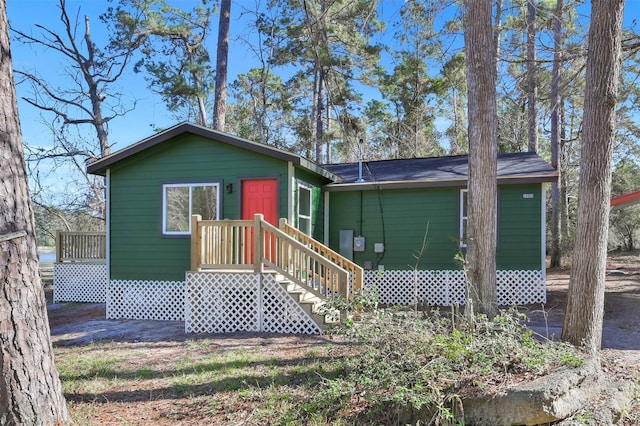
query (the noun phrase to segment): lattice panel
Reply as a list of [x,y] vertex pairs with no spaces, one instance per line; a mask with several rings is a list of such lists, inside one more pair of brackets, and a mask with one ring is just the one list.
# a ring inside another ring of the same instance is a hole
[[[417,303],[424,303],[437,306],[447,306],[465,303],[465,276],[461,270],[423,270],[415,272],[411,270],[388,270],[381,273],[374,271],[365,271],[364,284],[366,291],[377,292],[380,303],[385,304],[411,305]],[[498,305],[513,305],[537,303],[544,303],[546,299],[546,289],[542,271],[524,270],[498,270],[497,275],[497,283]]]
[[264,274],[261,281],[260,275],[248,273],[205,273],[187,272],[187,295],[185,331],[190,332],[224,333],[242,331],[253,331],[279,333],[316,334],[322,332],[318,326],[302,308],[270,274]]
[[107,295],[107,266],[103,263],[56,263],[54,266],[54,273],[53,280],[54,286],[53,299],[54,303],[63,302],[105,303]]
[[453,304],[464,304],[464,297],[465,281],[463,271],[453,270],[449,271],[445,270],[422,270],[418,271],[406,270],[387,270],[382,273],[375,271],[365,271],[364,280],[364,285],[367,291],[377,292],[380,304],[389,304],[409,305],[419,303],[441,306],[449,306]]
[[497,273],[497,296],[499,305],[518,305],[538,303],[546,303],[546,285],[542,270],[499,270]]
[[263,274],[262,279],[262,324],[261,331],[275,333],[298,334],[320,334],[322,331],[316,323],[304,310],[301,306],[284,288],[271,274]]
[[113,280],[109,283],[106,312],[107,319],[134,319],[157,320],[180,321],[184,320],[185,292],[185,283],[180,281]]
[[187,287],[185,331],[196,333],[225,333],[241,331],[259,331],[259,275],[248,273],[195,273],[187,272]]

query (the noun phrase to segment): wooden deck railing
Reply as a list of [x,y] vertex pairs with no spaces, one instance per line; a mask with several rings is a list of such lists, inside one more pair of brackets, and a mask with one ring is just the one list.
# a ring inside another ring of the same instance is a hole
[[62,231],[56,231],[56,263],[69,262],[91,262],[106,261],[106,232],[84,232]]
[[279,273],[319,297],[327,298],[339,295],[346,298],[351,293],[349,287],[349,274],[347,270],[321,255],[314,250],[264,220],[262,215],[256,214],[253,220],[235,220],[203,221],[199,215],[192,216],[191,258],[191,271],[222,270],[236,271],[244,270],[262,273],[267,269]]
[[281,218],[279,224],[279,228],[287,234],[304,244],[325,258],[333,262],[343,268],[349,273],[350,281],[350,291],[353,296],[353,292],[361,291],[363,286],[363,268],[321,243],[292,226],[288,224],[286,218]]

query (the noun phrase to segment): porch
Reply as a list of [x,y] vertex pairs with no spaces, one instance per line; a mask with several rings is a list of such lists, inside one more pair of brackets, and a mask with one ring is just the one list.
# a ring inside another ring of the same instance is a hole
[[[191,263],[182,280],[147,280],[109,279],[105,232],[58,232],[54,270],[54,302],[76,302],[107,303],[107,319],[139,319],[184,321],[186,332],[214,332],[259,331],[281,333],[318,333],[328,325],[339,321],[339,312],[325,312],[322,307],[329,299],[339,296],[349,298],[364,288],[377,295],[379,303],[388,305],[424,303],[441,306],[463,304],[466,279],[462,270],[388,270],[383,273],[362,268],[294,228],[282,219],[277,227],[266,222],[260,214],[252,220],[203,221],[198,215],[192,218],[192,232],[189,242]],[[498,304],[503,305],[543,303],[546,299],[544,270],[499,270],[497,274]]]
[[361,267],[289,225],[285,219],[281,219],[278,228],[265,221],[262,215],[256,214],[253,220],[225,220],[203,221],[200,216],[193,216],[191,227],[191,269],[186,276],[186,310],[185,327],[187,331],[200,332],[259,331],[285,333],[318,333],[330,324],[340,321],[340,313],[323,309],[325,302],[336,297],[349,298],[362,289],[363,271]]
[[185,321],[185,331],[190,332],[210,332],[218,333],[244,331],[309,334],[321,333],[328,325],[340,321],[340,312],[325,312],[322,307],[329,299],[336,297],[348,298],[363,288],[363,270],[359,266],[289,225],[285,219],[281,219],[278,227],[271,225],[259,214],[252,220],[234,220],[204,221],[198,216],[192,217],[191,250],[191,266],[183,281],[112,280],[108,279],[106,237],[105,232],[57,232],[56,259],[54,266],[54,302],[77,302],[106,303],[106,315],[108,319],[141,319]]
[[53,268],[53,282],[54,286],[53,299],[54,303],[62,302],[105,303],[107,292],[106,236],[106,232],[101,232],[56,231],[56,256]]

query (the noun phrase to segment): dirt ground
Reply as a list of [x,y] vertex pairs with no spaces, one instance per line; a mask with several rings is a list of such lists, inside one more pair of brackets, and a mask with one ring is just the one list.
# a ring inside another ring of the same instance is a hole
[[[640,251],[630,254],[612,254],[609,259],[607,268],[605,298],[605,307],[602,344],[603,356],[624,364],[636,372],[640,372]],[[569,278],[569,268],[555,268],[547,270],[547,303],[543,305],[535,305],[527,307],[526,312],[530,321],[529,327],[544,337],[556,339],[560,336],[566,303]]]
[[[323,346],[332,341],[328,336],[316,336],[269,335],[253,333],[242,333],[222,335],[185,334],[183,322],[119,320],[106,320],[105,304],[49,304],[48,309],[52,339],[55,346],[85,346],[97,341],[112,341],[123,347],[144,348],[145,356],[137,360],[141,364],[151,364],[162,365],[185,350],[190,342],[208,339],[208,353],[240,349],[255,353],[268,354],[293,359],[301,356],[311,348]],[[640,377],[640,251],[632,255],[618,254],[611,256],[608,266],[606,290],[602,357],[604,366],[619,375],[624,374],[626,378]],[[522,307],[530,320],[529,326],[541,336],[556,339],[560,336],[569,279],[569,268],[549,269],[547,275],[548,290],[547,303]],[[166,423],[158,413],[175,410],[176,401],[154,400],[142,404],[131,399],[146,390],[139,389],[131,392],[130,405],[125,408],[126,400],[112,406],[102,405],[94,417],[95,424],[126,424],[122,423],[111,423],[105,420],[116,413],[132,412],[132,418],[146,418],[150,421],[127,423],[134,424],[199,424],[197,420],[193,423],[188,417],[176,423],[175,419]]]

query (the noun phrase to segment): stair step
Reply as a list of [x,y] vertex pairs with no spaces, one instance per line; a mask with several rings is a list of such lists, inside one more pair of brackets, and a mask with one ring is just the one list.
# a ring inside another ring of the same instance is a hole
[[317,314],[318,310],[318,303],[314,302],[304,301],[300,301],[299,303],[302,308],[309,314]]
[[281,274],[274,272],[273,271],[274,277],[302,308],[323,331],[326,331],[331,325],[340,324],[340,317],[339,313],[322,315],[318,313],[320,306],[323,304],[324,300],[306,289],[290,280]]

